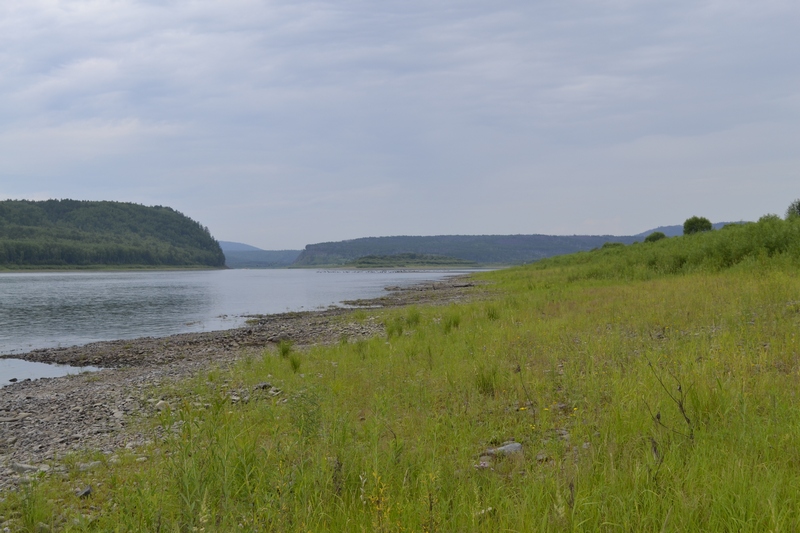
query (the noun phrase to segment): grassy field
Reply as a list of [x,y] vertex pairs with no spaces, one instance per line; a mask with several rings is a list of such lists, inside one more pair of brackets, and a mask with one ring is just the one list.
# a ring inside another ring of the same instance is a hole
[[[288,345],[251,354],[232,371],[211,370],[193,381],[159,392],[173,407],[142,423],[152,430],[153,446],[117,457],[92,457],[103,464],[89,473],[72,467],[64,477],[51,476],[4,496],[0,514],[17,529],[35,531],[38,524],[66,531],[715,531],[790,531],[800,529],[800,344],[800,221],[765,218],[758,223],[702,234],[565,256],[522,267],[476,275],[491,283],[491,298],[457,306],[355,311],[347,320],[382,320],[386,325],[385,337],[298,350]],[[521,445],[522,452],[489,456],[486,451],[513,440]],[[73,490],[91,484],[93,495],[81,500]]]

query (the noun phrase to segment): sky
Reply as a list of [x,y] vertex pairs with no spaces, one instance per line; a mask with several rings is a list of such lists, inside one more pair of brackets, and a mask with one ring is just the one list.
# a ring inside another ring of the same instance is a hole
[[798,0],[338,0],[4,0],[0,4],[0,199],[55,199],[110,200],[170,206],[205,225],[217,239],[242,242],[266,249],[300,249],[307,244],[370,236],[465,234],[635,234],[697,215],[718,221],[756,220],[767,213],[781,214],[800,193],[800,7]]

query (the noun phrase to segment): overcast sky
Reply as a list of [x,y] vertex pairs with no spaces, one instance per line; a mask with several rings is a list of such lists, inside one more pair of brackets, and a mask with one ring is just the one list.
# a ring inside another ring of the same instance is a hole
[[3,0],[0,4],[0,198],[112,200],[171,206],[207,226],[217,239],[243,242],[267,249],[303,248],[304,244],[369,236],[459,234],[634,234],[660,225],[679,224],[694,214],[716,221],[755,220],[766,213],[782,213],[800,193],[800,3],[796,0],[370,0]]

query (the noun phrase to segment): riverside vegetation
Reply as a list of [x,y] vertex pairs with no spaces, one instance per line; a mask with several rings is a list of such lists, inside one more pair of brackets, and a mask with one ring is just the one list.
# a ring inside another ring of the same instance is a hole
[[61,476],[45,475],[1,497],[0,514],[12,529],[86,531],[782,531],[800,528],[800,412],[798,408],[800,297],[800,218],[767,217],[756,223],[627,246],[615,246],[475,276],[490,283],[490,296],[457,305],[353,310],[352,320],[383,322],[383,336],[303,348],[286,343],[246,358],[230,370],[213,369],[158,393],[166,407],[156,416],[138,421],[152,436],[152,445],[133,454],[76,456],[73,464],[99,460],[94,470],[70,469]]

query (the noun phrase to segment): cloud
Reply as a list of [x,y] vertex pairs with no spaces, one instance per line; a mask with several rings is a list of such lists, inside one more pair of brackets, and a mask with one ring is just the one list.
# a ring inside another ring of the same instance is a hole
[[298,247],[309,242],[373,234],[467,232],[636,232],[667,222],[701,200],[677,198],[656,212],[630,207],[629,191],[645,194],[671,179],[730,185],[718,216],[735,218],[754,209],[746,183],[769,171],[760,208],[782,200],[787,177],[799,169],[792,145],[798,117],[797,27],[800,5],[786,0],[745,1],[565,0],[480,2],[244,0],[218,1],[64,0],[9,0],[0,7],[0,183],[9,194],[120,199],[171,205],[200,219],[222,238],[248,241],[263,247]]

